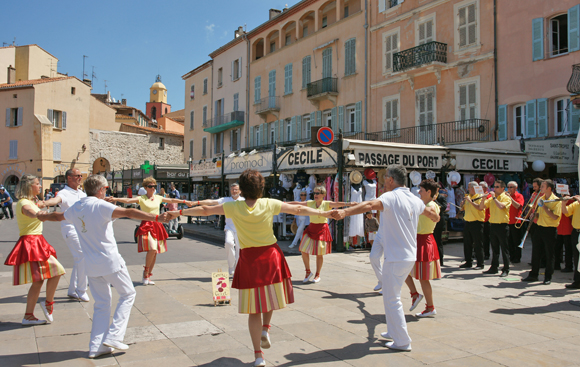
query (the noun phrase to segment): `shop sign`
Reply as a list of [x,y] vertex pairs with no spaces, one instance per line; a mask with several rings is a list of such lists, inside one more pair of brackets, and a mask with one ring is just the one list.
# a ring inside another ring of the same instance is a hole
[[555,139],[536,141],[525,141],[525,150],[528,156],[527,159],[528,162],[533,162],[537,160],[541,160],[545,163],[564,164],[575,164],[578,160],[579,157],[578,152],[578,148],[575,144],[575,138],[566,138],[564,139]]
[[141,170],[133,170],[132,175],[133,178],[141,178],[142,174]]
[[156,178],[161,179],[186,179],[189,177],[188,173],[186,169],[180,170],[159,170],[159,168],[156,172]]
[[395,164],[402,165],[406,167],[423,169],[421,168],[437,169],[441,168],[442,160],[442,154],[430,152],[418,153],[413,153],[405,151],[399,151],[391,150],[387,151],[383,150],[378,152],[373,150],[355,150],[356,164],[360,166],[367,166],[384,167]]
[[247,169],[254,169],[263,172],[272,170],[273,156],[273,152],[267,152],[259,153],[252,155],[246,155],[242,157],[237,156],[232,158],[226,158],[225,161],[224,174],[232,174],[241,173]]
[[322,147],[309,147],[296,150],[291,150],[282,154],[278,160],[278,170],[289,170],[304,169],[322,167],[336,166],[336,162],[337,156],[336,152],[330,149]]
[[190,166],[190,177],[212,176],[213,175],[221,175],[221,160],[216,162],[211,161],[207,161],[199,163],[192,163]]
[[523,172],[523,165],[524,157],[504,156],[493,156],[478,154],[456,154],[456,170],[471,171],[493,171],[516,172]]
[[122,171],[115,171],[114,175],[114,179],[117,180],[122,178]]

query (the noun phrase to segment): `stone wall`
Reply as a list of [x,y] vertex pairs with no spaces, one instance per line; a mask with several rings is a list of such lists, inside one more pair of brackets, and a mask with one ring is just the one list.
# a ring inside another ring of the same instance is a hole
[[[98,158],[102,157],[108,160],[112,170],[119,170],[123,168],[138,167],[147,160],[152,164],[162,165],[171,164],[184,164],[183,138],[174,136],[159,134],[141,134],[122,132],[115,132],[91,129],[90,132],[90,154],[91,168],[93,162]],[[165,138],[164,150],[159,148],[159,138]]]

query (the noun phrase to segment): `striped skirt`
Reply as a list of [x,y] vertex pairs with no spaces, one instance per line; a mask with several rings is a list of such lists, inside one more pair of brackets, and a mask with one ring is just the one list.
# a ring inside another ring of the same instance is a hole
[[55,257],[51,256],[45,261],[29,261],[13,267],[13,285],[20,285],[44,280],[63,275],[65,274],[65,270],[58,260]]
[[310,238],[307,234],[304,234],[301,242],[299,246],[299,251],[305,253],[312,255],[323,255],[330,254],[332,247],[332,243],[327,241],[319,240],[314,240]]
[[285,278],[282,282],[269,285],[246,289],[239,289],[239,313],[249,314],[264,313],[284,308],[289,304],[293,303],[294,299],[292,283],[290,278]]
[[432,280],[441,278],[441,274],[440,261],[438,260],[431,261],[416,261],[410,274],[413,277],[418,280]]
[[138,235],[138,252],[156,251],[158,253],[163,253],[167,251],[167,244],[166,240],[158,240],[152,237],[151,233],[147,233],[146,235]]

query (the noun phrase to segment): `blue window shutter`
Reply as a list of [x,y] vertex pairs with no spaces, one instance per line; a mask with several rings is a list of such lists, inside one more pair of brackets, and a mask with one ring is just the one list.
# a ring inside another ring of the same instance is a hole
[[502,141],[503,140],[507,140],[507,105],[501,105],[499,106],[498,107],[498,140]]
[[296,134],[297,140],[299,140],[303,139],[302,134],[302,117],[301,115],[296,117],[296,129],[297,133]]
[[289,64],[289,93],[292,93],[292,89],[293,75],[293,64]]
[[278,136],[279,134],[279,125],[278,121],[275,121],[271,123],[274,125],[274,143],[278,142],[279,140]]
[[580,50],[580,4],[573,7],[568,10],[568,25],[567,23],[568,31],[568,44],[569,52],[577,51]]
[[538,137],[543,137],[548,136],[548,100],[545,98],[537,100],[537,115]]
[[254,145],[254,139],[255,135],[254,126],[251,126],[250,128],[249,145],[251,147],[255,146]]
[[331,109],[331,127],[333,131],[336,135],[338,132],[338,127],[337,129],[338,124],[337,117],[337,107],[335,107]]
[[5,124],[6,122],[6,127],[9,127],[10,125],[11,110],[10,108],[6,108],[6,119]]
[[355,126],[356,132],[361,132],[362,130],[362,102],[360,101],[355,104]]
[[291,125],[292,137],[289,137],[288,141],[296,141],[297,139],[296,119],[296,118],[294,115],[291,119]]
[[580,119],[580,109],[576,109],[571,104],[569,108],[570,109],[570,113],[568,113],[568,123],[572,132],[576,133],[579,131]]
[[[17,122],[17,126],[22,126],[23,122],[23,107],[19,107],[18,109]],[[66,112],[63,112],[63,129],[66,129]]]
[[322,126],[321,120],[322,118],[322,112],[320,111],[316,111],[316,125],[314,126]]
[[532,29],[533,51],[533,61],[540,60],[544,58],[544,42],[543,33],[544,18],[537,18],[532,20]]
[[256,76],[254,82],[254,102],[257,103],[261,99],[260,96],[261,77],[260,76]]
[[525,134],[526,138],[536,137],[536,100],[531,100],[526,102],[526,130]]
[[340,133],[340,131],[344,132],[344,106],[339,106],[338,109],[338,127]]

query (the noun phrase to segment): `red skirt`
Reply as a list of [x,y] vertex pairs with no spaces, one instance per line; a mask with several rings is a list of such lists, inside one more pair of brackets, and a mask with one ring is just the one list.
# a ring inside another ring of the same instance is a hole
[[332,237],[327,223],[311,223],[305,228],[304,232],[303,237],[306,235],[313,240],[317,241],[321,241],[332,242]]
[[23,235],[18,240],[16,244],[6,259],[5,265],[17,266],[25,263],[38,261],[43,262],[48,260],[50,256],[56,257],[56,252],[52,246],[47,242],[43,235]]
[[422,262],[428,262],[436,260],[439,260],[439,255],[436,242],[432,233],[430,234],[417,234],[417,261]]
[[137,231],[137,236],[141,235],[142,236],[147,236],[148,233],[151,233],[151,236],[158,241],[166,240],[168,237],[168,235],[163,224],[159,222],[149,221],[142,221],[138,230]]
[[240,250],[240,254],[235,271],[233,281],[231,287],[237,289],[247,289],[260,287],[280,283],[285,279],[291,278],[291,273],[282,251],[277,243],[268,246],[244,248]]

